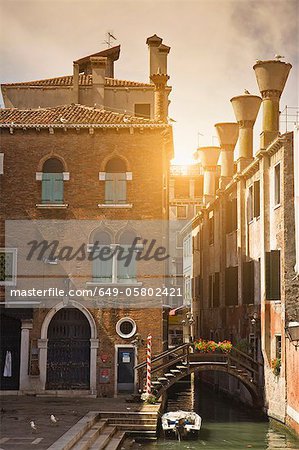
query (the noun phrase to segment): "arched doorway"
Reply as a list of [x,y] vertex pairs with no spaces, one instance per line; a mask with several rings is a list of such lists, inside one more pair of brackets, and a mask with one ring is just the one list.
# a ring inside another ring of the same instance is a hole
[[86,389],[90,389],[90,345],[91,331],[89,322],[86,316],[77,308],[61,308],[55,314],[51,320],[48,329],[47,374],[46,389],[53,390]]

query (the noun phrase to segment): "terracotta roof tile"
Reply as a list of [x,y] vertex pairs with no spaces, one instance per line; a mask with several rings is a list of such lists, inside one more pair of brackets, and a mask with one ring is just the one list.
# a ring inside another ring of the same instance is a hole
[[[72,86],[73,82],[73,75],[64,76],[46,79],[38,80],[23,82],[10,83],[2,84],[2,86],[12,87],[25,86],[31,87],[40,86]],[[154,88],[152,84],[125,80],[120,80],[113,78],[105,78],[105,87],[150,87]],[[83,86],[87,86],[92,85],[92,75],[79,74],[79,85]]]
[[128,115],[129,114],[121,114],[77,104],[48,108],[43,108],[26,110],[18,109],[0,109],[0,127],[15,127],[19,125],[25,126],[28,125],[57,125],[64,126],[80,124],[88,125],[107,124],[114,124],[125,125],[136,124],[153,125],[162,124],[161,122]]

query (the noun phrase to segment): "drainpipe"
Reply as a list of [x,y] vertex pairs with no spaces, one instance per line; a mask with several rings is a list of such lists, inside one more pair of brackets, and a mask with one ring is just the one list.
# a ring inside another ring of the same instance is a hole
[[219,141],[221,150],[221,164],[220,189],[224,189],[226,185],[230,182],[233,176],[234,166],[234,151],[238,138],[239,132],[239,128],[238,123],[216,123],[215,126]]
[[258,61],[253,67],[259,88],[263,101],[263,121],[262,132],[260,136],[260,147],[265,148],[279,135],[279,101],[287,80],[292,65],[278,60]]

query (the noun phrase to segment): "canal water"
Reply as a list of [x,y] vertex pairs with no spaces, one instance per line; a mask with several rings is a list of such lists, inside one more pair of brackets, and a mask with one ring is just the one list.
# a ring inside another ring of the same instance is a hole
[[235,404],[231,401],[222,397],[205,385],[201,385],[200,391],[193,394],[189,383],[176,383],[169,392],[169,397],[167,411],[174,411],[179,409],[188,410],[195,410],[202,418],[202,427],[198,439],[180,442],[173,440],[165,440],[162,436],[157,442],[137,444],[135,448],[138,446],[147,450],[200,450],[235,450],[246,449],[265,450],[294,449],[299,450],[299,441],[295,439],[292,435],[279,428],[272,426],[264,417],[248,408]]

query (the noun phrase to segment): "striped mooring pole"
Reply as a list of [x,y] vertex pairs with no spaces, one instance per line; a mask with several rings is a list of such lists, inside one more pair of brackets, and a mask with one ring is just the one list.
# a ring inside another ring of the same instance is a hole
[[151,393],[151,356],[152,340],[152,336],[150,335],[148,335],[147,340],[147,359],[146,372],[147,370],[146,377],[146,393],[148,397]]

